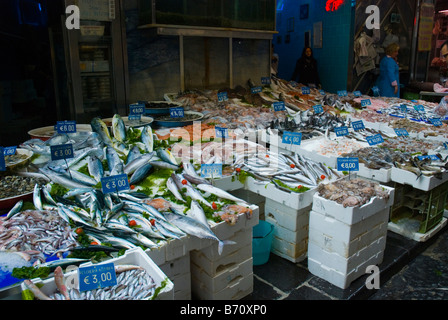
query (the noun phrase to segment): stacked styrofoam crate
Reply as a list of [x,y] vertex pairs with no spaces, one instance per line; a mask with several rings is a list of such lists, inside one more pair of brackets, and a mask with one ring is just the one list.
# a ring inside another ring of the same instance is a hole
[[311,203],[300,209],[294,209],[267,197],[265,205],[265,220],[274,225],[274,231],[271,249],[271,252],[281,257],[293,262],[299,262],[305,259],[307,254],[308,238],[309,214],[311,210]]
[[309,224],[308,261],[308,268],[311,273],[324,279],[338,287],[345,289],[356,279],[365,274],[367,266],[382,263],[386,240],[390,208],[393,203],[394,189],[383,186],[389,193],[389,199],[373,198],[367,203],[359,207],[349,207],[345,208],[340,204],[323,198],[315,193]]
[[171,260],[159,265],[159,268],[167,275],[174,285],[174,300],[191,300],[191,283],[190,260],[190,251],[184,255],[178,258]]
[[218,253],[218,242],[211,240],[202,240],[202,245],[196,250],[190,252],[191,257],[190,262],[192,295],[194,299],[207,300],[238,300],[249,294],[253,291],[253,271],[252,248],[252,228],[258,224],[259,216],[259,207],[253,206],[253,213],[251,219],[244,215],[239,215],[238,220],[235,225],[231,226],[224,221],[212,228],[217,237],[222,240],[228,240],[233,241],[237,244],[225,245],[221,254]]

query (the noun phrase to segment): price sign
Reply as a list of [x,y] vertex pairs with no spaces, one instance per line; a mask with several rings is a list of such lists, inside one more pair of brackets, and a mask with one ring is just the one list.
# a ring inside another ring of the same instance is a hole
[[184,117],[184,108],[182,107],[172,107],[169,109],[170,113],[170,117],[173,118],[180,118]]
[[65,144],[61,145],[50,146],[51,158],[53,160],[57,160],[73,158],[74,156],[73,149],[73,145],[71,144]]
[[326,95],[326,92],[323,90],[319,90],[320,94],[322,95]]
[[420,160],[431,159],[433,161],[440,161],[441,159],[436,155],[425,155],[423,156],[418,156],[417,158]]
[[406,113],[407,111],[407,106],[405,104],[401,104],[400,107],[400,111]]
[[353,93],[355,97],[360,97],[362,95],[360,91],[354,91]]
[[378,87],[377,86],[373,86],[372,89],[374,96],[376,96],[376,97],[380,95],[380,92]]
[[366,139],[370,146],[371,145],[375,145],[381,143],[385,142],[384,141],[383,136],[382,138],[381,134],[377,134],[372,136],[367,136]]
[[251,88],[251,93],[254,94],[262,92],[262,87],[260,86],[255,87]]
[[302,88],[302,94],[310,94],[310,88],[305,86],[303,87]]
[[291,132],[285,131],[283,134],[282,139],[282,143],[288,144],[301,145],[302,133],[295,132]]
[[343,97],[347,96],[347,90],[339,90],[341,91],[337,91],[337,93],[339,97]]
[[298,85],[298,83],[294,81],[290,81],[289,84],[293,87],[297,87]]
[[69,121],[65,120],[67,121],[57,121],[56,127],[56,131],[59,133],[75,133],[76,131],[76,121]]
[[227,92],[219,92],[217,93],[218,101],[219,102],[227,101],[228,100],[228,96]]
[[337,136],[343,136],[348,135],[349,131],[348,133],[348,128],[345,126],[341,126],[343,127],[335,127],[334,130]]
[[352,122],[352,127],[355,131],[364,130],[365,128],[365,127],[362,120],[360,120]]
[[217,138],[228,138],[228,129],[226,128],[220,127],[216,127],[215,125],[215,133]]
[[350,157],[348,158],[337,158],[337,170],[340,171],[359,171],[359,158],[355,157]]
[[261,77],[261,83],[267,85],[265,84],[270,84],[271,82],[271,81],[270,77]]
[[201,164],[201,176],[204,178],[221,178],[222,176],[222,164],[212,163],[214,164]]
[[431,121],[430,122],[435,126],[442,126],[442,122],[440,118],[433,118],[429,120]]
[[17,147],[18,146],[12,146],[10,147],[5,147],[3,153],[4,156],[7,156],[14,155],[16,151]]
[[283,101],[279,101],[281,102],[275,102],[273,103],[274,111],[284,111],[286,110],[285,105]]
[[4,152],[4,148],[2,147],[0,147],[0,171],[6,171],[6,165],[4,155],[3,157]]
[[314,111],[316,114],[321,113],[325,112],[324,111],[323,107],[321,106],[323,105],[318,104],[320,105],[314,105],[313,107]]
[[395,128],[394,130],[398,137],[399,136],[409,136],[409,134],[406,129],[402,128]]
[[116,274],[115,271],[115,267],[113,263],[108,263],[104,264],[96,265],[78,268],[79,286],[79,291],[86,291],[113,286],[117,284]]
[[361,102],[361,106],[364,107],[371,105],[371,100],[369,99],[362,99]]
[[128,118],[129,121],[137,121],[141,120],[141,115],[129,115]]
[[101,180],[102,190],[104,194],[108,193],[121,191],[126,190],[130,188],[127,174],[120,174],[118,175],[110,176],[101,178]]
[[141,103],[136,103],[138,104],[133,104],[129,105],[129,114],[135,116],[141,115],[145,113],[145,104]]
[[425,109],[423,105],[415,105],[414,108],[416,111],[423,113],[425,113]]

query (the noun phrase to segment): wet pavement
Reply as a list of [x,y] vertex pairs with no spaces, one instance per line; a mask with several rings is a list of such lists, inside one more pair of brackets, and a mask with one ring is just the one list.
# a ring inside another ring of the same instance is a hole
[[307,258],[297,264],[271,253],[269,260],[266,264],[253,267],[254,277],[254,288],[252,293],[242,300],[380,300],[443,300],[448,298],[448,227],[446,226],[424,242],[414,241],[394,232],[388,231],[383,261],[379,266],[380,274],[380,289],[368,289],[365,284],[370,274],[364,275],[352,282],[347,289],[342,289],[310,273],[307,268]]

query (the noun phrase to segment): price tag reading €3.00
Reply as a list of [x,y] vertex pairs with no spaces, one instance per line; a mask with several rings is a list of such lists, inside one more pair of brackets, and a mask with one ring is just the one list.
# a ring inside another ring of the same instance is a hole
[[201,177],[206,178],[221,178],[222,176],[222,164],[217,163],[214,163],[210,164],[201,164]]
[[282,139],[282,143],[288,144],[301,145],[302,133],[295,132],[291,132],[285,131],[283,134]]
[[116,285],[117,283],[115,268],[114,263],[107,263],[105,264],[96,265],[90,266],[82,267],[78,269],[79,283],[79,291],[87,291]]
[[359,158],[353,157],[349,157],[347,158],[337,158],[337,170],[340,171],[359,171]]
[[116,175],[102,178],[101,179],[102,190],[104,194],[108,193],[121,191],[126,190],[130,188],[127,174],[118,174],[120,175]]
[[51,159],[53,160],[57,160],[73,158],[74,156],[73,149],[73,145],[71,144],[65,144],[61,145],[50,146]]

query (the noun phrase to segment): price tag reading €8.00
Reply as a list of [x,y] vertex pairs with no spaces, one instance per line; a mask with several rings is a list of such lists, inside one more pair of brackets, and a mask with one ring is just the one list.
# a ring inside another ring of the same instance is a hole
[[130,188],[127,174],[118,174],[120,175],[115,175],[102,178],[101,179],[102,190],[104,194],[108,193],[121,191],[123,190],[127,190]]
[[115,268],[114,263],[108,263],[78,268],[79,284],[79,291],[87,291],[116,285],[117,283]]
[[359,171],[359,158],[353,157],[349,157],[347,158],[337,158],[337,170],[340,171]]
[[291,132],[285,131],[283,134],[282,139],[282,143],[288,144],[301,145],[302,133],[295,132]]
[[51,159],[53,160],[57,160],[73,158],[74,156],[73,149],[73,145],[71,144],[65,144],[61,145],[50,146]]
[[201,164],[201,177],[206,178],[221,178],[222,176],[222,164],[216,163],[212,163],[214,164]]
[[145,104],[143,103],[136,103],[138,104],[133,104],[129,105],[129,114],[135,116],[141,115],[145,113]]
[[70,121],[64,120],[66,121],[57,121],[56,128],[57,133],[75,133],[76,131],[76,121]]

